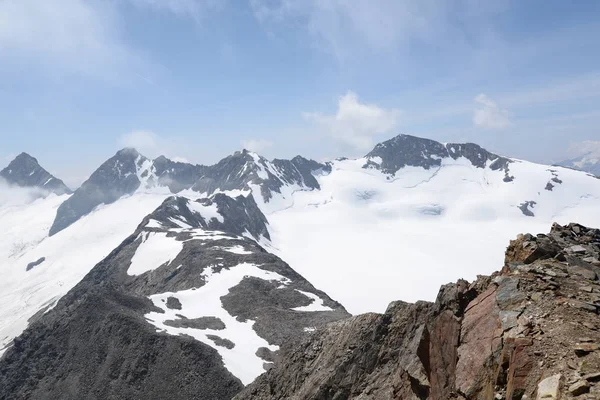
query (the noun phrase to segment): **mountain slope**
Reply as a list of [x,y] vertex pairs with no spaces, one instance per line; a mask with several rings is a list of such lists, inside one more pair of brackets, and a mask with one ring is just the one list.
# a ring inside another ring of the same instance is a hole
[[23,187],[36,188],[60,195],[71,192],[64,182],[52,175],[39,165],[38,160],[26,153],[21,153],[5,168],[0,171],[0,178],[4,178],[9,184]]
[[558,165],[579,170],[584,171],[596,176],[600,177],[600,154],[598,154],[598,151],[591,151],[578,157],[572,159],[557,163]]
[[[83,398],[197,398],[228,399],[263,371],[273,360],[279,347],[289,338],[297,337],[326,323],[349,316],[343,307],[318,290],[278,258],[264,251],[252,238],[261,239],[266,231],[266,221],[250,197],[233,199],[218,193],[213,198],[194,201],[183,197],[170,197],[145,218],[136,231],[100,263],[51,310],[37,319],[9,348],[0,362],[0,399],[21,397],[78,399]],[[41,380],[35,376],[41,365],[45,374]]]
[[414,304],[394,301],[382,315],[365,314],[331,324],[285,348],[280,362],[237,396],[235,400],[304,399],[428,399],[432,400],[465,399],[520,399],[599,398],[600,387],[597,383],[600,364],[598,312],[600,308],[600,231],[572,223],[567,226],[554,225],[549,235],[521,235],[507,248],[505,268],[489,277],[481,276],[472,284],[462,280],[442,287],[435,303],[421,302]]
[[[313,283],[344,304],[351,313],[383,311],[388,303],[398,297],[406,301],[431,300],[435,298],[438,286],[458,278],[475,279],[477,274],[493,272],[504,257],[503,247],[517,232],[546,230],[553,222],[566,223],[575,220],[590,226],[600,226],[600,180],[581,172],[559,167],[552,167],[494,155],[473,144],[444,144],[404,135],[378,146],[365,158],[337,160],[330,163],[331,173],[316,176],[320,190],[295,192],[285,208],[265,213],[269,221],[273,251]],[[344,285],[336,284],[343,272]]]

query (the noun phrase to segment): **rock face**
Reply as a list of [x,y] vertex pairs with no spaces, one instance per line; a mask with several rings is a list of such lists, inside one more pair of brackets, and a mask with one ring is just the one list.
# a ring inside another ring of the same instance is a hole
[[600,378],[600,284],[597,280],[600,272],[600,231],[575,224],[564,226],[554,225],[549,235],[521,235],[508,246],[504,268],[490,277],[480,277],[473,283],[462,281],[442,287],[435,303],[392,303],[383,315],[367,314],[332,323],[283,348],[280,361],[237,396],[236,400],[259,399],[505,399],[600,398],[600,387],[596,383]]
[[51,192],[60,195],[67,193],[71,193],[70,189],[59,179],[52,175],[39,165],[37,159],[26,153],[21,153],[5,168],[0,171],[0,178],[4,178],[9,184],[24,187],[37,188]]
[[268,234],[265,218],[257,207],[252,196],[233,199],[220,193],[210,198],[196,201],[180,197],[170,197],[154,212],[145,218],[136,231],[100,263],[50,311],[37,317],[0,359],[0,399],[167,399],[230,399],[258,375],[272,366],[281,345],[325,324],[350,316],[342,306],[314,287],[277,257],[264,250],[254,239],[261,240]]
[[470,161],[473,165],[479,168],[487,167],[493,170],[504,170],[508,178],[508,166],[512,161],[506,158],[493,154],[473,143],[459,144],[454,143],[444,144],[428,139],[405,135],[399,135],[389,140],[381,143],[365,156],[369,159],[365,167],[374,167],[388,174],[394,174],[399,170],[407,166],[422,167],[427,169],[440,167],[443,159],[448,158],[456,159],[463,157]]

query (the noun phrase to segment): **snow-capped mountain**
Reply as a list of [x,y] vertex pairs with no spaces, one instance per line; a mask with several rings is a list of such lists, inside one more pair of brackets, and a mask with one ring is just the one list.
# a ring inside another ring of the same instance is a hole
[[293,190],[318,189],[318,183],[313,175],[314,171],[327,170],[326,166],[298,156],[292,160],[275,160],[271,162],[256,154],[246,151],[238,152],[209,167],[171,161],[163,156],[151,160],[138,153],[135,149],[122,149],[99,167],[65,203],[60,206],[49,234],[54,235],[89,213],[100,204],[111,204],[125,195],[129,195],[141,189],[163,187],[174,194],[186,189],[205,195],[209,195],[219,191],[236,191],[249,193],[252,189],[256,189],[259,200],[264,205],[273,199],[273,193],[279,194],[278,198],[285,199],[290,197]]
[[[192,365],[195,356],[207,361],[211,379],[219,383],[216,398],[227,398],[222,384],[236,391],[263,369],[254,368],[271,357],[262,347],[272,351],[286,339],[346,313],[330,296],[353,312],[383,311],[391,300],[433,299],[440,285],[460,278],[473,279],[478,274],[492,272],[502,266],[505,244],[518,233],[547,231],[553,222],[566,223],[575,220],[589,226],[600,226],[600,180],[586,173],[560,167],[536,164],[493,154],[475,144],[445,144],[408,135],[400,135],[378,145],[364,157],[320,163],[297,156],[291,160],[269,160],[249,151],[236,152],[211,167],[174,162],[162,156],[152,161],[132,149],[121,150],[100,166],[74,194],[51,195],[26,204],[0,204],[0,270],[5,278],[0,283],[0,356],[26,328],[25,347],[44,358],[36,343],[59,323],[62,334],[105,344],[97,352],[111,354],[126,380],[138,365],[136,360],[119,358],[106,340],[75,327],[83,321],[94,325],[109,318],[132,320],[122,335],[143,332],[134,346],[152,354],[156,340]],[[7,353],[11,361],[29,363],[13,349]],[[154,354],[176,371],[163,349]],[[249,332],[229,318],[239,322],[256,321]],[[96,328],[113,341],[113,328]],[[218,321],[214,317],[234,329],[223,333]],[[153,364],[150,374],[168,374]],[[34,390],[47,390],[48,386],[27,383]],[[194,355],[180,353],[184,341]],[[236,360],[255,367],[241,370]],[[248,347],[238,345],[242,337],[249,339]],[[80,353],[70,363],[85,362]],[[173,381],[192,390],[185,382]],[[102,377],[100,387],[109,386]],[[95,310],[93,300],[102,306]],[[127,389],[122,381],[116,387]]]
[[[256,206],[252,196],[232,198],[222,194],[217,194],[208,199],[194,200],[182,197],[170,197],[145,218],[133,234],[129,236],[48,312],[36,317],[35,321],[13,345],[0,365],[3,372],[0,381],[3,392],[17,398],[27,395],[33,398],[150,398],[184,398],[193,392],[195,398],[229,398],[272,365],[276,352],[286,341],[311,331],[329,322],[349,316],[342,306],[317,289],[277,257],[267,252],[256,243],[268,235],[265,217]],[[40,381],[34,372],[39,364],[45,365],[44,378]],[[168,388],[178,388],[179,394],[170,393]],[[42,263],[34,269],[44,270]]]
[[600,178],[600,151],[591,151],[575,158],[560,162],[558,165],[583,171],[587,172],[596,176]]
[[0,171],[0,178],[3,178],[8,184],[22,187],[39,189],[48,192],[54,193],[60,195],[71,192],[64,182],[57,178],[41,167],[36,158],[33,157],[26,153],[21,153],[5,168]]

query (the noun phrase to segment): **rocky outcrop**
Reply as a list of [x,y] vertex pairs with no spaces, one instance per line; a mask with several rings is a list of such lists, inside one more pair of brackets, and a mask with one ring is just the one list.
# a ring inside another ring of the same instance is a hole
[[455,143],[442,144],[433,140],[402,134],[376,145],[374,149],[365,156],[368,160],[365,166],[379,169],[384,173],[393,175],[399,170],[407,166],[420,167],[427,169],[441,167],[443,158],[450,158],[455,160],[461,157],[465,158],[478,168],[489,168],[493,170],[504,170],[506,176],[505,181],[511,181],[508,171],[509,165],[512,161],[507,158],[499,156],[489,152],[476,144],[470,143],[459,144]]
[[26,153],[21,153],[5,168],[0,171],[0,177],[7,181],[9,184],[24,187],[35,188],[60,195],[67,193],[71,193],[70,189],[65,185],[63,181],[55,177],[41,167],[36,158],[33,157]]
[[392,303],[384,314],[366,314],[335,322],[284,348],[279,362],[234,399],[375,399],[535,399],[600,398],[600,362],[600,281],[600,231],[575,224],[565,226],[554,225],[548,235],[521,235],[508,246],[504,268],[490,277],[482,276],[472,283],[462,281],[442,287],[435,303]]

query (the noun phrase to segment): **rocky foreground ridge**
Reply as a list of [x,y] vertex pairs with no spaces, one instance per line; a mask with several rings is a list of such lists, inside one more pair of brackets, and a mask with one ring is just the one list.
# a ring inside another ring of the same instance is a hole
[[243,391],[235,399],[494,399],[600,399],[600,292],[600,230],[587,228],[577,224],[562,226],[555,224],[548,235],[520,235],[507,249],[504,269],[490,276],[480,276],[473,284],[462,280],[442,287],[435,303],[423,302],[413,303],[393,302],[384,314],[365,314],[329,324],[294,344],[283,348],[280,362]]

